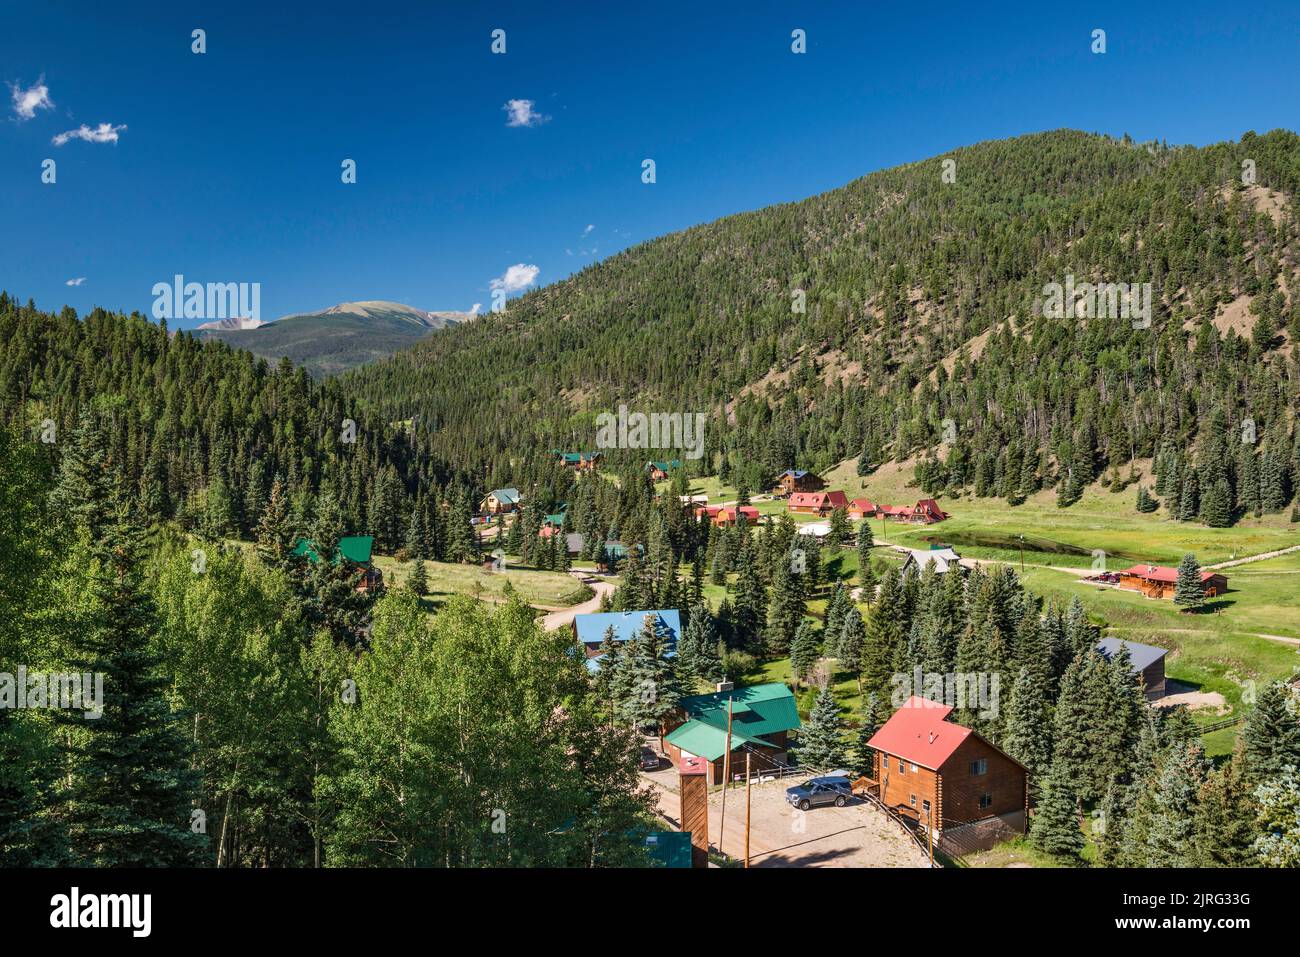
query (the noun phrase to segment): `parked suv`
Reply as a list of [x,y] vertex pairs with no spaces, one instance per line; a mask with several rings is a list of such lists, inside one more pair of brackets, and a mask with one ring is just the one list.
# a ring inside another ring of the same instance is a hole
[[657,770],[660,765],[660,757],[654,750],[648,747],[643,747],[641,751],[639,765],[641,770]]
[[791,787],[786,790],[786,800],[792,805],[805,811],[813,807],[833,804],[838,807],[843,807],[852,797],[852,785],[847,775],[829,775],[810,779],[802,785]]

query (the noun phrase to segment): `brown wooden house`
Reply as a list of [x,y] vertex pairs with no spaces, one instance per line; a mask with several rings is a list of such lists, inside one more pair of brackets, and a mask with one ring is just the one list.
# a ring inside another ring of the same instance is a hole
[[848,508],[848,502],[847,497],[843,491],[819,491],[817,492],[796,492],[790,496],[787,507],[790,512],[827,515],[836,508]]
[[804,470],[788,470],[779,476],[776,488],[773,490],[775,495],[788,496],[798,492],[818,491],[826,486],[824,480],[815,474]]
[[953,708],[913,695],[873,736],[868,746],[875,751],[873,769],[867,776],[867,787],[887,806],[895,809],[923,833],[929,828],[937,847],[946,853],[964,854],[990,847],[1006,838],[1026,833],[1028,805],[1028,773],[1025,767],[974,731],[946,720]]
[[[1164,599],[1173,599],[1176,588],[1178,569],[1166,566],[1136,565],[1119,572],[1119,588],[1137,591],[1149,598]],[[1227,578],[1223,574],[1208,570],[1202,570],[1200,574],[1202,587],[1206,598],[1224,594],[1227,590]]]

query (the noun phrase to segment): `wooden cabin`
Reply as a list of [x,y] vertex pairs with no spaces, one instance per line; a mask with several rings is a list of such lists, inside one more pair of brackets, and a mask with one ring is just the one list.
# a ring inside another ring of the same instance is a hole
[[729,527],[738,523],[738,515],[744,519],[746,526],[751,527],[758,525],[760,514],[757,508],[752,506],[719,506],[714,512],[713,507],[706,508],[705,513],[710,514],[713,524],[719,527]]
[[1003,840],[1025,833],[1029,800],[1028,773],[1024,766],[974,731],[947,720],[952,707],[914,695],[870,739],[868,745],[874,752],[873,767],[866,779],[867,788],[921,831],[931,833],[938,849],[958,855],[986,849]]
[[675,766],[685,759],[700,757],[707,762],[706,778],[710,784],[724,784],[727,747],[728,709],[731,713],[731,770],[733,777],[744,774],[746,755],[750,758],[751,773],[788,766],[787,733],[801,726],[793,693],[784,683],[776,682],[726,690],[683,698],[676,713],[665,724],[664,749]]
[[851,519],[869,519],[875,517],[879,507],[866,498],[858,498],[850,501],[848,507],[848,514]]
[[[1136,565],[1119,572],[1119,587],[1123,589],[1137,591],[1149,598],[1162,599],[1172,599],[1175,593],[1177,580],[1177,569],[1165,566],[1143,565]],[[1227,590],[1227,578],[1223,574],[1209,570],[1202,570],[1200,574],[1202,587],[1205,597],[1213,597],[1224,594]]]
[[787,470],[778,477],[777,487],[772,492],[779,496],[788,496],[798,492],[818,491],[826,486],[824,480],[815,474],[804,470]]
[[646,463],[646,469],[652,482],[657,482],[665,480],[669,477],[672,472],[683,468],[683,463],[679,460],[676,459],[667,461],[651,461]]
[[1164,696],[1166,689],[1165,660],[1168,653],[1166,649],[1131,641],[1109,637],[1099,640],[1097,650],[1109,661],[1120,651],[1121,645],[1129,651],[1131,668],[1136,678],[1142,683],[1145,696],[1150,701]]
[[910,510],[908,514],[903,520],[916,524],[931,524],[943,521],[949,517],[938,505],[934,499],[921,499]]
[[577,472],[594,471],[598,466],[599,460],[603,458],[603,452],[599,451],[589,452],[573,452],[554,449],[550,452],[558,461]]
[[817,492],[796,492],[790,496],[787,507],[790,512],[827,515],[836,508],[847,508],[848,502],[846,494],[842,491],[819,491]]
[[[339,539],[337,550],[331,561],[332,564],[342,563],[355,568],[358,574],[354,588],[357,592],[366,593],[376,590],[382,586],[383,580],[382,572],[372,564],[373,536],[346,536]],[[305,557],[311,564],[321,560],[314,543],[306,538],[297,540],[292,553],[296,556]]]
[[490,515],[509,513],[515,511],[519,506],[521,497],[518,489],[512,487],[493,490],[488,493],[484,500],[480,503],[480,511]]

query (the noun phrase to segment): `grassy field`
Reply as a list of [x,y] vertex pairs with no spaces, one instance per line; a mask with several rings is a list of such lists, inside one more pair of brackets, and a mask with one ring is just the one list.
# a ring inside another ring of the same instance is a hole
[[[936,541],[953,545],[964,557],[1020,561],[1019,535],[1025,536],[1024,560],[1026,564],[1092,568],[1097,551],[1104,552],[1105,567],[1113,570],[1141,562],[1174,565],[1189,551],[1204,565],[1267,552],[1300,544],[1300,527],[1289,522],[1289,512],[1244,520],[1232,528],[1212,529],[1199,524],[1170,521],[1162,508],[1151,514],[1138,513],[1135,507],[1136,485],[1115,494],[1094,483],[1077,503],[1066,509],[1057,508],[1055,491],[1042,491],[1015,508],[1001,499],[938,499],[951,518],[934,526],[912,526],[889,522],[873,521],[873,533],[891,543],[923,548]],[[851,497],[863,496],[888,504],[911,504],[925,495],[912,484],[912,466],[887,465],[865,479],[858,477],[851,462],[839,466],[827,476],[831,488],[843,489]],[[1150,476],[1143,474],[1139,482],[1150,485]]]
[[[578,603],[591,597],[592,591],[567,573],[508,567],[501,572],[487,570],[477,565],[425,561],[428,584],[426,603],[436,606],[452,594],[462,594],[489,600],[502,600],[507,582],[528,603],[536,607],[563,607]],[[385,583],[390,587],[399,587],[404,583],[411,567],[409,563],[401,563],[390,557],[376,555],[373,562],[383,572]]]

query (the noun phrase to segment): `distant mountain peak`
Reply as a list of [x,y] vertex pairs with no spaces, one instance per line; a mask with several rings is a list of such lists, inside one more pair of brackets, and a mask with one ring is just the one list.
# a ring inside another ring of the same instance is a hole
[[201,324],[196,328],[202,330],[225,331],[235,331],[255,329],[267,324],[260,320],[249,317],[230,317]]
[[334,374],[387,356],[435,332],[461,324],[475,318],[470,312],[421,310],[405,304],[386,300],[364,300],[340,303],[322,310],[287,315],[275,321],[252,324],[250,320],[224,320],[198,326],[204,335],[220,337],[233,346],[246,349],[272,362],[283,356],[308,369],[314,375]]
[[451,311],[426,311],[398,302],[383,300],[364,300],[340,303],[318,312],[293,314],[282,317],[281,321],[310,317],[339,316],[355,317],[364,320],[407,321],[432,328],[439,328],[465,321],[473,317],[470,313]]

